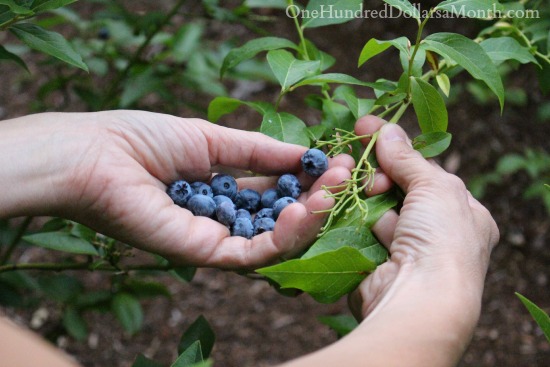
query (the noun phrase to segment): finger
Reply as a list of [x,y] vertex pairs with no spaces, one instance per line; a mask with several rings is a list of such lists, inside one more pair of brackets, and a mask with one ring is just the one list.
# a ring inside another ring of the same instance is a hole
[[[357,120],[355,127],[355,131],[357,135],[371,135],[378,131],[386,122],[386,121],[376,116],[371,115],[367,115],[362,117]],[[362,142],[365,146],[369,139],[365,139]]]
[[[344,168],[350,172],[355,166],[354,158],[347,154],[340,154],[336,156],[328,159],[329,164],[327,169],[329,170],[336,167],[340,167]],[[305,190],[316,191],[311,188],[313,184],[319,181],[319,178],[315,178],[308,175],[302,170],[297,174],[297,176],[302,185]]]
[[413,149],[411,143],[403,129],[397,125],[393,124],[385,124],[380,130],[380,134],[377,141],[376,148],[376,156],[382,170],[407,193],[414,189],[417,185],[426,184],[437,181],[433,178],[443,173],[422,157],[420,153]]
[[198,120],[197,123],[204,134],[207,141],[211,165],[223,165],[236,168],[244,169],[263,174],[279,174],[291,172],[298,172],[301,166],[300,159],[307,148],[297,145],[280,142],[261,133],[238,130],[211,124],[204,121]]
[[381,194],[386,192],[392,188],[394,184],[392,180],[379,168],[377,168],[374,177],[374,181],[371,188],[368,187],[364,190],[368,197]]
[[372,230],[373,232],[380,242],[382,244],[389,250],[392,243],[399,218],[399,216],[395,210],[391,209],[382,215],[380,219],[373,225]]
[[316,193],[316,192],[321,191],[326,192],[323,190],[323,186],[329,187],[336,187],[333,189],[328,189],[332,192],[338,192],[344,189],[346,187],[337,188],[337,186],[343,185],[345,181],[351,178],[351,173],[349,169],[342,167],[336,167],[331,169],[326,172],[318,179],[314,182],[309,191],[305,192],[299,199],[299,201],[303,201]]

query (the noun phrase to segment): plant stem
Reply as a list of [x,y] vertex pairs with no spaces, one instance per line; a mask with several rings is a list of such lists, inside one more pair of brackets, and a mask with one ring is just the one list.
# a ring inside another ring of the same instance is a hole
[[0,265],[6,264],[9,260],[11,256],[17,245],[26,231],[33,219],[33,217],[26,217],[22,224],[18,228],[16,234],[10,242],[6,251],[2,256],[0,260]]
[[58,272],[62,271],[75,270],[103,271],[112,272],[120,272],[125,273],[131,271],[145,270],[154,271],[156,270],[161,271],[167,271],[173,269],[174,267],[168,264],[164,265],[160,264],[144,264],[132,265],[122,268],[116,268],[108,264],[97,266],[89,262],[84,263],[31,263],[9,264],[0,266],[0,273],[19,270],[46,270]]
[[419,49],[422,38],[422,35],[424,28],[434,11],[433,7],[426,17],[419,26],[419,28],[417,34],[415,46],[412,54],[409,61],[408,75],[409,79],[412,75],[412,71],[414,60]]
[[302,27],[300,25],[298,19],[298,14],[296,14],[295,3],[291,0],[287,2],[291,11],[294,22],[302,47],[303,56],[305,60],[310,60],[306,45]]
[[404,103],[389,121],[389,123],[397,123],[403,115],[407,109],[410,103],[410,102],[408,103]]
[[131,70],[140,59],[142,54],[149,45],[156,34],[176,15],[178,11],[185,2],[185,0],[179,0],[166,15],[162,21],[158,23],[155,27],[147,36],[145,40],[135,52],[124,69],[119,73],[117,75],[110,85],[104,98],[101,105],[101,109],[104,109],[112,102],[120,84],[128,75]]

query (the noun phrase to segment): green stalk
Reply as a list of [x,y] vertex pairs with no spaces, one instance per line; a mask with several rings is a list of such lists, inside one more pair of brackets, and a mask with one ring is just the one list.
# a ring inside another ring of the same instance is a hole
[[425,19],[420,23],[419,28],[417,34],[415,46],[413,52],[409,61],[408,75],[409,79],[412,75],[412,71],[414,60],[419,49],[422,38],[422,34],[425,26],[435,10],[432,8]]
[[6,264],[9,260],[13,252],[32,221],[34,217],[26,217],[24,221],[18,228],[16,233],[14,237],[10,242],[6,251],[2,256],[0,260],[0,264]]
[[293,19],[303,50],[302,50],[305,60],[310,60],[305,41],[305,38],[303,33],[303,29],[300,25],[298,21],[298,15],[296,12],[294,2],[291,0],[287,2],[291,10],[292,15]]

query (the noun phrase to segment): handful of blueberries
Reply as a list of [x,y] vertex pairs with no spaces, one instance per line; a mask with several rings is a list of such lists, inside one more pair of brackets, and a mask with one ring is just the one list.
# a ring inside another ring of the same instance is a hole
[[[196,216],[205,216],[216,220],[229,228],[232,236],[241,236],[249,239],[256,235],[269,231],[273,231],[275,222],[284,208],[289,205],[296,202],[298,197],[301,193],[301,185],[295,175],[285,174],[279,177],[276,188],[269,189],[261,194],[255,190],[249,189],[238,190],[238,186],[235,178],[227,174],[217,174],[211,180],[210,185],[203,182],[189,183],[183,180],[174,181],[167,189],[167,193],[177,206],[188,209]],[[324,153],[317,149],[310,149],[302,156],[301,161],[304,172],[313,177],[320,177],[328,168],[328,161]]]

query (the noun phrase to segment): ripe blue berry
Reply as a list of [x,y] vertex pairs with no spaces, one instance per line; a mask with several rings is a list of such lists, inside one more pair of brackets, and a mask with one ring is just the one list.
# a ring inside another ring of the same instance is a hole
[[255,222],[260,219],[267,218],[273,219],[273,209],[271,208],[264,208],[257,212],[254,218],[254,222]]
[[101,40],[107,40],[110,38],[110,34],[109,30],[105,27],[101,27],[103,28],[100,28],[97,34],[97,37]]
[[224,195],[217,195],[213,197],[214,202],[215,202],[217,207],[219,207],[220,204],[224,202],[228,202],[235,206],[232,200],[228,197]]
[[277,190],[272,188],[267,190],[262,194],[261,199],[261,203],[263,208],[272,208],[274,203],[279,197],[277,193]]
[[207,184],[203,182],[195,182],[191,184],[191,186],[195,192],[195,194],[200,194],[212,197],[214,196],[211,187]]
[[252,221],[252,217],[249,211],[248,211],[244,209],[238,209],[236,213],[236,218],[244,218],[249,220]]
[[200,216],[211,217],[214,213],[216,209],[216,205],[214,201],[211,197],[205,195],[199,194],[195,194],[197,195],[192,196],[187,203],[187,208],[196,216]]
[[273,207],[273,216],[275,220],[277,219],[284,208],[293,203],[297,202],[295,198],[289,197],[285,197],[278,199],[275,203]]
[[236,218],[236,210],[232,202],[222,202],[216,209],[216,214],[218,221],[219,222],[227,226],[230,226],[235,222]]
[[245,189],[238,192],[235,199],[235,203],[238,209],[245,209],[252,213],[257,211],[260,205],[261,196],[257,191],[250,189]]
[[328,160],[325,154],[321,150],[313,148],[315,149],[310,149],[305,152],[301,159],[301,162],[304,172],[310,176],[315,177],[320,177],[323,173],[327,171],[328,167]]
[[231,176],[227,174],[218,174],[212,178],[210,185],[212,189],[214,195],[224,195],[228,197],[234,201],[237,194],[238,188],[236,180]]
[[183,180],[179,180],[174,182],[167,187],[167,193],[174,203],[181,207],[185,207],[188,201],[194,194],[194,192],[189,183]]
[[278,179],[277,188],[277,192],[280,197],[291,197],[297,199],[301,192],[301,185],[296,176],[289,174],[284,174]]
[[265,232],[274,230],[275,222],[273,219],[269,218],[262,218],[254,222],[254,235],[258,235]]
[[231,234],[233,236],[239,236],[251,239],[254,233],[254,228],[251,221],[249,219],[245,218],[237,218],[234,223],[232,227]]

